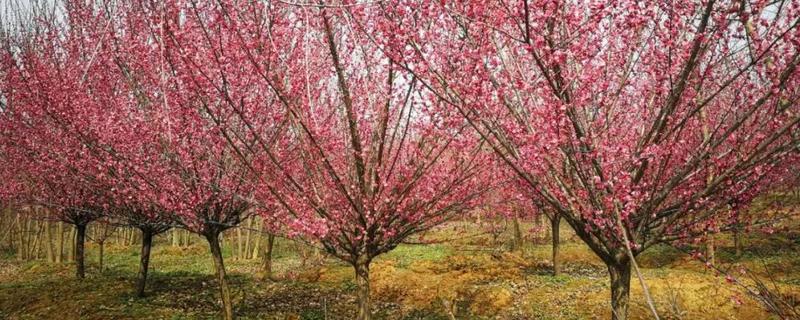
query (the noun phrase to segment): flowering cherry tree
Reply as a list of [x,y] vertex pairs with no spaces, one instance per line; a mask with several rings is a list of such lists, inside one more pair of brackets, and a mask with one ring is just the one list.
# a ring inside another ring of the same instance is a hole
[[[404,0],[307,4],[282,2],[169,0],[158,2],[67,2],[61,16],[42,15],[14,35],[2,33],[0,119],[0,161],[15,165],[0,174],[14,182],[0,196],[51,206],[59,219],[77,226],[80,254],[87,223],[108,214],[143,231],[139,295],[143,292],[152,237],[175,224],[206,237],[214,260],[226,320],[234,316],[219,240],[220,233],[256,213],[285,224],[290,233],[316,239],[327,252],[353,266],[358,284],[358,319],[370,319],[369,268],[372,260],[408,239],[476,206],[494,186],[548,213],[556,230],[561,217],[607,266],[611,282],[611,316],[626,319],[631,274],[638,271],[635,256],[657,243],[690,240],[725,227],[733,208],[780,184],[797,160],[800,44],[800,3],[793,1],[701,1],[646,4],[640,1],[495,1],[439,2]],[[491,176],[485,171],[498,161],[506,169]],[[83,277],[82,257],[76,273]]]
[[171,4],[185,19],[180,22],[180,30],[171,30],[170,43],[176,74],[202,102],[204,111],[219,127],[219,138],[224,138],[242,167],[248,168],[249,177],[259,186],[253,195],[259,206],[272,203],[285,213],[289,232],[318,240],[326,252],[353,265],[358,285],[358,319],[370,319],[369,266],[374,258],[393,249],[410,236],[427,230],[474,206],[488,186],[479,184],[485,158],[480,142],[456,113],[448,111],[440,101],[417,82],[413,76],[392,64],[368,38],[356,31],[356,26],[346,13],[336,8],[308,7],[276,3],[220,1],[216,3]]
[[137,295],[143,296],[153,236],[169,230],[171,215],[153,199],[154,184],[148,177],[158,176],[159,172],[145,170],[158,170],[147,157],[146,143],[154,137],[141,131],[141,122],[131,117],[137,113],[125,106],[134,106],[126,90],[127,83],[118,70],[116,56],[108,50],[106,33],[112,26],[112,16],[93,7],[74,3],[64,8],[65,23],[56,23],[54,17],[44,14],[36,16],[30,32],[21,34],[21,38],[8,37],[4,49],[6,96],[8,104],[3,120],[7,131],[3,143],[8,157],[13,157],[15,174],[29,189],[16,190],[22,201],[55,206],[56,219],[75,225],[77,229],[78,275],[83,275],[83,242],[87,223],[102,215],[114,222],[141,229],[143,236],[140,277],[137,283]]
[[657,243],[690,239],[718,226],[727,213],[722,209],[730,203],[744,204],[761,192],[781,183],[781,178],[796,160],[798,112],[798,81],[800,4],[794,1],[707,1],[657,3],[650,5],[637,1],[473,1],[462,3],[399,1],[383,4],[382,16],[363,20],[362,30],[388,51],[393,61],[418,77],[419,81],[464,117],[509,168],[513,169],[542,204],[565,219],[580,237],[607,265],[611,281],[611,313],[614,320],[627,318],[629,284],[635,256]]
[[178,79],[165,80],[164,74],[169,71],[160,42],[151,41],[148,16],[141,4],[112,7],[69,2],[65,8],[63,20],[43,16],[33,24],[34,32],[19,43],[9,43],[4,53],[7,109],[5,113],[7,159],[31,165],[20,169],[23,178],[34,177],[21,184],[46,189],[38,192],[20,188],[24,196],[38,195],[58,198],[50,202],[63,208],[63,220],[77,225],[80,241],[85,231],[85,225],[100,213],[111,214],[121,222],[140,229],[143,235],[140,277],[137,283],[137,295],[143,296],[153,236],[164,232],[177,223],[208,238],[218,271],[226,314],[231,314],[230,294],[227,286],[218,237],[223,230],[234,227],[246,217],[248,205],[242,198],[244,181],[230,160],[225,141],[218,137],[216,129],[195,106],[195,95],[180,95]]
[[[115,67],[114,73],[124,79],[130,100],[126,108],[117,108],[114,113],[129,114],[127,123],[134,123],[139,132],[125,148],[132,161],[129,165],[137,173],[131,186],[136,188],[141,197],[146,195],[151,201],[149,207],[135,207],[127,212],[135,218],[143,216],[135,210],[149,209],[148,213],[161,220],[161,226],[177,225],[207,238],[216,271],[224,319],[233,319],[233,306],[220,243],[220,234],[227,229],[234,228],[250,214],[249,196],[252,192],[251,184],[244,177],[242,167],[238,166],[212,118],[202,105],[206,103],[214,104],[220,97],[200,96],[192,87],[198,84],[184,82],[177,74],[175,62],[169,60],[168,36],[182,36],[171,32],[181,27],[161,18],[171,15],[170,8],[165,4],[135,2],[117,8],[117,31],[108,39],[109,55],[114,58]],[[146,239],[152,239],[155,230],[144,230]],[[150,247],[143,246],[143,260]],[[152,25],[153,19],[161,23]],[[146,265],[141,268],[146,273]]]
[[85,105],[99,103],[107,97],[99,95],[91,97],[88,91],[102,85],[99,78],[94,81],[80,77],[86,65],[83,61],[87,53],[76,46],[61,46],[86,35],[76,30],[68,31],[50,28],[40,25],[14,34],[4,33],[2,39],[2,80],[2,95],[4,103],[0,117],[0,150],[4,163],[4,176],[12,187],[3,196],[9,197],[23,205],[47,206],[53,210],[45,211],[52,216],[39,218],[57,220],[76,226],[76,273],[79,278],[85,277],[84,248],[87,225],[107,213],[110,182],[92,149],[95,137],[88,129],[99,120],[87,116]]

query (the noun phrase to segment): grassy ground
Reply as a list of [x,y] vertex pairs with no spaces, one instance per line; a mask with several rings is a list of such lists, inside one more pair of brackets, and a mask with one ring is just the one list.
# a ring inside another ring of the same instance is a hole
[[[565,229],[561,237],[566,239],[561,251],[565,266],[564,276],[550,276],[550,248],[545,241],[527,241],[521,253],[503,250],[504,235],[496,240],[489,236],[464,237],[461,241],[427,245],[404,245],[378,259],[371,267],[372,290],[375,300],[374,312],[377,319],[447,319],[450,312],[458,319],[607,319],[609,290],[607,275],[602,263]],[[90,245],[87,252],[90,265],[87,279],[80,281],[74,279],[72,266],[16,261],[9,257],[0,259],[0,319],[199,319],[216,318],[219,309],[211,259],[203,242],[182,249],[169,246],[164,238],[155,248],[152,259],[152,275],[146,299],[136,299],[132,294],[138,263],[137,247],[112,246],[106,249],[106,268],[101,272],[96,265],[96,248]],[[351,319],[355,308],[355,286],[350,267],[329,258],[320,266],[302,266],[291,240],[280,239],[277,244],[275,263],[277,281],[257,281],[259,262],[227,260],[235,299],[235,312],[244,319]],[[660,314],[666,319],[770,319],[769,315],[756,303],[712,271],[673,248],[662,246],[653,248],[639,259]],[[783,291],[800,296],[800,239],[794,234],[748,236],[744,256],[734,257],[729,237],[722,235],[719,240],[719,258],[725,267],[746,266],[772,276]],[[634,279],[630,314],[632,319],[650,319],[638,282]],[[430,236],[435,239],[479,232],[474,225],[448,225]]]

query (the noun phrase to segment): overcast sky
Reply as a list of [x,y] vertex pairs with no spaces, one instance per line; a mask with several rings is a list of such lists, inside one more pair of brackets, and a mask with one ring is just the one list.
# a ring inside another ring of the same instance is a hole
[[30,15],[34,8],[49,8],[51,11],[55,3],[61,2],[59,0],[0,0],[0,20],[5,28],[13,24],[17,24],[20,17],[25,17]]

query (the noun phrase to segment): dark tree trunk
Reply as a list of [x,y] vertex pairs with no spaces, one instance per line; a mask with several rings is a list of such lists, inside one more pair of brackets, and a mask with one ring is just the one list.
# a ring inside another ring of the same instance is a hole
[[369,320],[371,317],[371,310],[369,272],[369,262],[357,262],[354,266],[357,285],[357,303],[358,305],[357,320]]
[[152,246],[153,234],[152,230],[142,230],[142,244],[140,256],[140,261],[139,276],[137,280],[137,288],[136,295],[141,298],[145,296],[145,290],[149,268],[149,263]]
[[212,232],[206,233],[206,238],[209,243],[216,270],[216,273],[219,283],[221,298],[223,306],[223,320],[232,320],[233,318],[232,300],[229,286],[227,281],[222,252],[220,244],[219,233]]
[[271,232],[267,237],[267,242],[266,244],[262,262],[263,262],[263,273],[262,280],[267,280],[272,279],[272,259],[274,243],[274,236]]
[[85,259],[84,248],[87,224],[77,224],[76,227],[75,250],[76,273],[77,277],[81,279],[85,278]]
[[623,320],[627,319],[627,314],[630,292],[631,266],[630,262],[624,261],[625,262],[608,264],[608,269],[610,277],[611,293],[611,300],[612,320]]
[[560,243],[560,223],[561,219],[560,215],[556,215],[551,219],[552,247],[552,251],[553,273],[556,277],[561,274],[561,263],[559,255]]
[[513,227],[513,238],[514,236],[512,247],[512,251],[521,251],[523,247],[522,234],[520,223],[518,217],[514,217],[512,221]]

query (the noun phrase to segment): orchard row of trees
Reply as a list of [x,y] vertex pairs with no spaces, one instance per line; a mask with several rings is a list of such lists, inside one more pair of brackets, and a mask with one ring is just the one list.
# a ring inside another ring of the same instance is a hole
[[[49,262],[60,263],[64,261],[70,261],[75,259],[74,240],[77,231],[60,222],[53,222],[36,219],[42,215],[37,214],[33,216],[12,211],[11,208],[4,208],[0,216],[2,220],[0,224],[0,230],[2,230],[2,242],[0,242],[0,248],[4,252],[13,252],[18,260],[28,260],[45,259]],[[129,240],[120,238],[120,242]],[[103,234],[100,229],[98,235]],[[99,235],[98,239],[103,238]]]
[[[0,229],[2,236],[0,240],[0,252],[12,254],[17,259],[23,261],[41,260],[51,263],[70,262],[82,257],[76,257],[75,244],[77,230],[74,226],[58,221],[46,220],[54,216],[43,208],[6,207],[0,210]],[[261,229],[262,224],[259,218],[253,217],[225,235],[231,248],[230,255],[234,260],[256,260],[262,263],[261,274],[263,278],[271,278],[272,257],[275,243],[275,235]],[[97,267],[101,272],[105,269],[105,250],[107,245],[130,246],[141,242],[141,234],[135,229],[111,220],[101,220],[87,226],[86,241],[96,245],[97,256],[88,259],[96,261]],[[197,243],[197,237],[184,229],[174,228],[164,234],[165,242],[176,248],[185,248]],[[311,252],[305,242],[297,241],[296,246],[305,264],[311,257]]]
[[216,267],[225,320],[234,317],[219,238],[221,233],[257,215],[271,232],[310,239],[332,256],[352,265],[357,281],[358,319],[370,319],[369,267],[373,259],[413,236],[481,206],[505,213],[510,206],[547,215],[555,230],[562,218],[609,268],[612,318],[626,319],[631,276],[638,273],[635,256],[660,242],[685,242],[749,220],[739,209],[761,193],[790,185],[790,169],[797,163],[800,42],[800,4],[795,1],[699,1],[649,4],[639,1],[342,1],[311,3],[224,0],[114,1],[77,1],[35,6],[29,16],[18,10],[2,32],[0,119],[0,158],[4,200],[47,209],[48,218],[75,226],[77,275],[83,277],[83,246],[87,225],[104,218],[140,230],[142,244],[140,293],[145,285],[152,238],[176,226],[206,238]]

